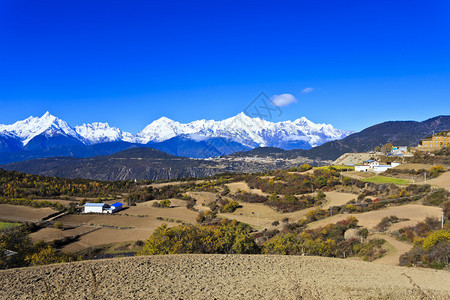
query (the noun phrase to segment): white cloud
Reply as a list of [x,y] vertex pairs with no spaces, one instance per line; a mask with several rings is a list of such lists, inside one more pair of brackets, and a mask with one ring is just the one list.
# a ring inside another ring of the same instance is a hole
[[280,95],[275,95],[271,97],[272,103],[276,106],[287,106],[298,101],[297,100],[292,94],[282,94]]
[[304,94],[313,92],[314,90],[314,88],[310,87],[306,87],[308,88],[305,88],[300,92]]

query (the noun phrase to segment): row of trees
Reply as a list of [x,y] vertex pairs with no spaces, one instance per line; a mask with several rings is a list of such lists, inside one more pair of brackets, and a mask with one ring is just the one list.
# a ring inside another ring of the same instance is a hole
[[165,225],[159,226],[145,243],[143,250],[136,255],[148,255],[194,253],[243,254],[267,254],[298,255],[302,254],[335,257],[344,257],[358,255],[367,260],[372,260],[379,257],[383,252],[382,247],[383,241],[366,241],[368,233],[367,229],[358,227],[356,218],[349,219],[314,230],[307,230],[300,234],[290,233],[284,233],[276,235],[262,245],[258,245],[256,241],[258,237],[251,234],[251,228],[247,225],[234,221],[223,220],[214,225],[185,225],[169,228]]
[[85,179],[71,179],[34,175],[13,171],[6,171],[0,168],[0,197],[9,198],[22,198],[45,197],[69,196],[92,197],[102,197],[130,192],[138,187],[133,181],[118,181],[114,182],[100,181],[96,181]]

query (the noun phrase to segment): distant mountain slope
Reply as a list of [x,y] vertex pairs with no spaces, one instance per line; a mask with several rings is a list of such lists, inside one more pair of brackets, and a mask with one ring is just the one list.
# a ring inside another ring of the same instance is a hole
[[381,146],[387,143],[391,143],[398,146],[417,146],[420,141],[434,131],[438,132],[450,129],[450,116],[439,116],[421,122],[411,121],[402,121],[386,122],[369,127],[357,133],[352,134],[341,140],[328,142],[320,146],[307,150],[298,149],[292,150],[284,150],[277,148],[266,147],[256,148],[247,152],[241,152],[230,155],[233,156],[243,156],[247,157],[256,156],[265,156],[288,159],[301,156],[319,160],[334,160],[346,153],[367,152],[372,150],[377,146]]
[[110,180],[145,179],[149,180],[168,179],[191,177],[202,177],[214,175],[222,170],[215,168],[217,163],[174,156],[151,148],[133,148],[110,155],[87,158],[62,157],[50,158],[46,158],[24,161],[2,166],[4,170],[16,170],[28,173],[49,176],[72,178],[84,178],[102,180]]
[[365,152],[373,150],[377,146],[381,146],[387,143],[391,143],[398,146],[417,146],[421,140],[434,131],[438,132],[450,129],[450,116],[438,116],[421,122],[411,121],[404,121],[386,122],[372,126],[361,131],[353,134],[341,140],[329,142],[305,152],[300,152],[308,157],[312,157],[330,160],[334,160],[343,154],[349,152]]

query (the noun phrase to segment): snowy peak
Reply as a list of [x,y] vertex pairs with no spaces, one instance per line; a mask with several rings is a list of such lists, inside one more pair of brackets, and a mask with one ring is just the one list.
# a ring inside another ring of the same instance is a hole
[[118,141],[134,142],[134,136],[130,133],[121,131],[121,130],[115,127],[111,127],[108,123],[96,122],[88,124],[84,124],[80,126],[76,126],[75,129],[76,132],[87,141],[87,143],[93,144]]
[[63,143],[81,143],[87,145],[110,142],[121,141],[144,144],[150,143],[159,143],[177,137],[183,136],[195,141],[218,138],[242,145],[248,148],[254,148],[259,146],[276,147],[284,149],[309,148],[317,146],[329,141],[341,139],[351,134],[353,132],[337,129],[329,124],[316,124],[304,117],[292,121],[272,122],[258,118],[251,118],[242,112],[232,117],[219,121],[202,119],[186,123],[177,122],[166,117],[162,117],[152,122],[141,131],[134,135],[111,126],[107,123],[97,122],[81,125],[73,128],[64,121],[47,112],[41,117],[31,117],[10,125],[0,125],[0,134],[6,138],[19,140],[24,147],[37,136],[46,139],[56,137],[51,144],[66,145]]
[[47,111],[41,118],[32,116],[24,120],[15,123],[10,125],[0,125],[0,131],[5,131],[10,133],[14,135],[20,139],[23,145],[26,145],[31,140],[35,137],[42,134],[49,137],[60,135],[70,137],[81,140],[80,136],[76,133],[74,129],[71,127],[64,121],[52,115]]

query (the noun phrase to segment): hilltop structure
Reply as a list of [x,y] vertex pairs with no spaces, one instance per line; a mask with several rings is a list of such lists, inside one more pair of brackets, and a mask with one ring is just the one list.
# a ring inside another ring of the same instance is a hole
[[432,148],[443,147],[447,147],[450,143],[450,131],[444,131],[432,135],[432,136],[422,140],[421,142],[421,146],[424,147]]

